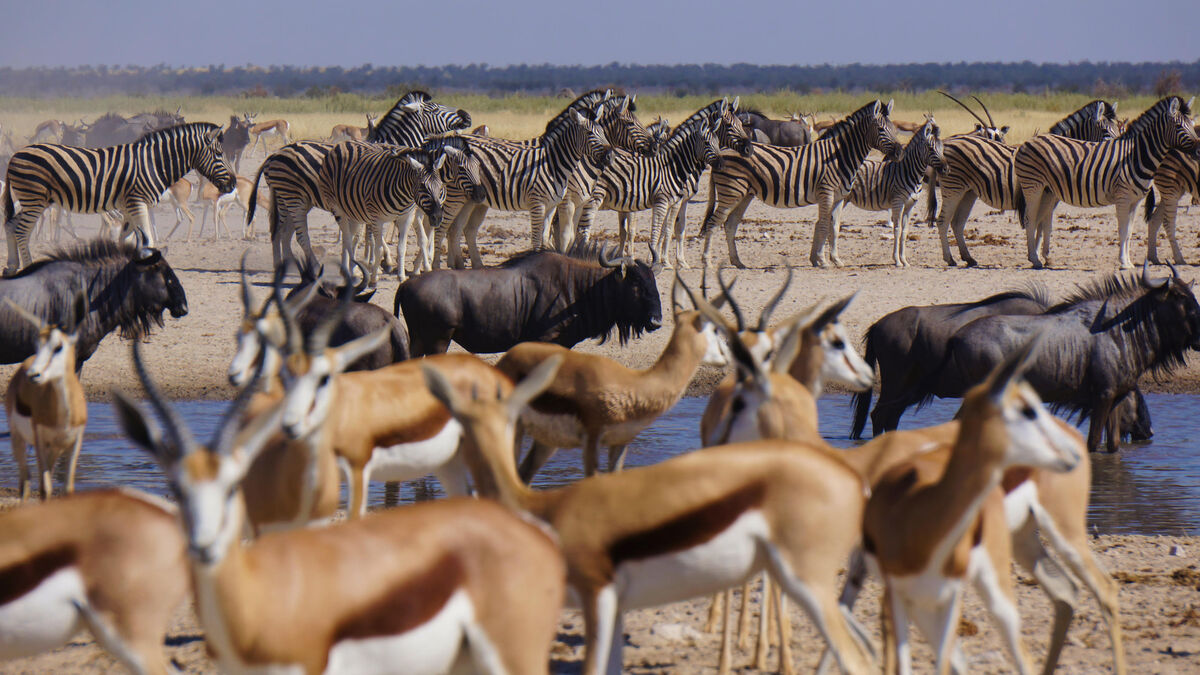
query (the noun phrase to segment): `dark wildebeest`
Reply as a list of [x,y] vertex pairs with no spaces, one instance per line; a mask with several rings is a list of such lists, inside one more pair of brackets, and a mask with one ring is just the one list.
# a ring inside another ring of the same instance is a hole
[[[1043,313],[1052,305],[1043,287],[1031,286],[1028,290],[1004,292],[974,302],[966,303],[906,307],[886,315],[870,326],[864,338],[864,357],[868,364],[878,369],[879,399],[871,415],[873,435],[897,429],[900,418],[907,408],[922,402],[923,398],[917,387],[945,357],[948,342],[964,326],[984,317],[1000,315],[1031,315]],[[1121,429],[1135,441],[1146,441],[1153,435],[1148,408],[1140,391],[1135,388],[1134,395],[1121,401]],[[862,437],[871,403],[872,390],[853,394],[855,410],[850,438],[857,439]]]
[[1110,453],[1119,447],[1118,416],[1111,414],[1116,403],[1133,391],[1142,373],[1164,374],[1184,365],[1187,350],[1200,350],[1200,307],[1188,283],[1182,281],[1175,270],[1169,278],[1151,280],[1146,265],[1141,276],[1114,275],[1079,288],[1070,298],[1040,315],[984,317],[960,329],[948,343],[945,359],[918,388],[926,396],[957,397],[983,378],[994,365],[1038,332],[1044,335],[1037,359],[1025,376],[1045,401],[1059,410],[1077,413],[1081,419],[1089,419],[1088,451],[1096,451],[1105,435]]
[[129,120],[116,113],[109,113],[94,121],[87,129],[84,146],[94,148],[98,148],[134,142],[151,130],[151,125],[143,121],[136,121]]
[[177,276],[158,250],[100,239],[63,250],[29,265],[13,277],[0,280],[0,363],[19,363],[35,352],[37,332],[29,322],[19,320],[3,301],[6,297],[52,325],[66,325],[77,290],[82,289],[87,295],[88,316],[79,326],[79,338],[76,347],[77,371],[94,352],[103,338],[117,328],[125,338],[139,339],[147,336],[153,327],[162,325],[162,312],[168,310],[175,319],[187,315],[188,307],[185,292]]
[[249,142],[249,133],[250,123],[245,119],[231,115],[229,124],[224,131],[221,138],[222,150],[227,161],[234,167],[235,173],[240,172],[240,159]]
[[[736,113],[748,133],[761,131],[772,145],[792,147],[806,145],[813,140],[810,128],[802,122],[790,120],[779,120],[771,119],[757,109],[743,108]],[[754,133],[757,140],[758,134]]]
[[661,304],[654,276],[648,264],[626,258],[611,261],[604,250],[589,249],[567,255],[546,251],[520,253],[496,268],[464,270],[436,270],[408,280],[397,289],[394,312],[399,316],[402,311],[411,336],[412,355],[421,356],[445,352],[452,340],[473,353],[499,353],[523,341],[546,341],[569,347],[589,338],[605,339],[615,329],[621,344],[645,331],[656,331],[662,324]]

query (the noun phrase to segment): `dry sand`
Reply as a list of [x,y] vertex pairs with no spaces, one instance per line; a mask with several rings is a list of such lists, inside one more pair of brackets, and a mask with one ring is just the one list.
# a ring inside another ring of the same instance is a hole
[[[737,296],[746,310],[756,314],[766,297],[781,284],[786,264],[796,264],[796,281],[777,315],[785,316],[817,301],[860,293],[843,318],[855,340],[881,315],[906,305],[964,301],[1032,283],[1043,284],[1058,298],[1079,283],[1116,270],[1116,225],[1111,209],[1089,211],[1060,207],[1049,271],[1028,270],[1023,233],[1012,214],[996,214],[977,204],[967,234],[981,269],[947,268],[942,262],[935,229],[916,224],[910,229],[909,269],[891,266],[891,233],[884,214],[847,209],[841,235],[842,269],[812,269],[807,262],[816,208],[781,211],[754,204],[746,215],[739,236],[741,256],[753,269],[737,272]],[[241,252],[248,250],[259,297],[265,296],[271,257],[260,217],[258,241],[171,240],[167,255],[189,295],[190,314],[179,320],[170,319],[148,342],[146,354],[154,372],[171,397],[225,399],[232,393],[224,378],[241,312],[236,269]],[[1102,536],[1092,542],[1107,566],[1121,578],[1123,619],[1131,672],[1200,672],[1200,538]],[[701,633],[708,604],[706,599],[631,614],[627,622],[626,665],[636,672],[696,672],[714,667],[717,639]],[[1089,598],[1073,623],[1061,672],[1099,672],[1109,668],[1108,642],[1095,605]],[[137,390],[126,343],[112,335],[84,368],[84,381],[91,399],[104,398],[113,387]],[[83,636],[70,646],[39,658],[2,664],[0,672],[108,672],[114,663]],[[965,640],[973,672],[1006,672],[1010,669],[1001,643],[973,599],[966,612],[965,633],[980,633]],[[492,264],[528,246],[530,228],[524,215],[491,213],[480,236],[486,262]],[[169,637],[169,654],[189,672],[212,672],[204,653],[202,635],[190,611],[181,611]],[[579,349],[606,354],[636,368],[651,365],[669,337],[669,326],[624,346],[584,343]],[[1026,640],[1036,657],[1044,654],[1050,607],[1039,590],[1023,583],[1019,588]],[[581,623],[577,615],[567,613],[553,654],[556,672],[577,672],[581,655]],[[1198,393],[1200,370],[1195,359],[1167,381],[1142,383],[1150,391]],[[796,658],[807,668],[815,663],[820,645],[810,625],[797,616]],[[311,216],[315,242],[329,254],[336,253],[331,216],[315,211]],[[1200,262],[1192,214],[1180,213],[1180,234],[1185,253]],[[686,242],[693,269],[683,275],[693,286],[699,282],[699,240]],[[721,377],[719,371],[700,372],[689,393],[702,395]],[[397,281],[385,279],[374,301],[390,310]],[[859,613],[868,627],[877,628],[871,593],[860,604]],[[695,234],[705,206],[702,202],[689,206],[689,233]],[[1135,227],[1133,258],[1144,256],[1144,225]],[[600,215],[600,237],[614,237],[612,215]],[[157,214],[160,232],[166,234],[175,220],[161,207]],[[82,235],[94,231],[95,217],[75,216]],[[712,260],[726,264],[725,245],[718,235]],[[917,651],[921,671],[928,671],[928,649]],[[666,298],[671,276],[659,275],[660,290]],[[1194,267],[1181,268],[1188,281],[1198,277]],[[644,238],[648,216],[640,215],[637,223]],[[35,244],[35,255],[48,249],[45,242]],[[0,369],[0,377],[9,377],[12,366]],[[638,242],[637,254],[645,255],[645,244]],[[750,662],[745,652],[736,663]]]

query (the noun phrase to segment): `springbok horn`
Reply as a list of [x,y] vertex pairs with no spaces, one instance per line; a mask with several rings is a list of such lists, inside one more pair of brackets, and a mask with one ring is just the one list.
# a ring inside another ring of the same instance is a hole
[[769,319],[771,315],[788,290],[793,279],[794,271],[791,265],[787,266],[787,276],[783,284],[779,290],[767,303],[760,314],[758,325],[756,329],[759,332],[765,332],[768,328]]
[[317,325],[309,336],[308,351],[310,355],[316,355],[329,346],[329,341],[336,326],[341,322],[349,308],[353,295],[352,279],[348,268],[342,266],[340,267],[345,284],[336,309],[327,316]]
[[994,121],[989,111],[983,101],[976,96],[972,94],[972,98],[978,102],[981,107],[984,111],[988,118],[989,124],[992,128],[996,128]]
[[987,122],[957,98],[944,91],[940,90],[938,92],[949,98],[965,109],[969,113],[983,126],[985,127],[989,126]]
[[272,290],[272,297],[279,311],[285,334],[285,357],[300,353],[303,349],[303,338],[297,325],[295,315],[315,294],[318,282],[314,281],[311,285],[290,302],[283,296],[283,279],[286,275],[288,262],[284,263],[277,271]]
[[241,258],[240,267],[240,281],[242,296],[243,307],[244,311],[243,313],[244,317],[249,317],[252,311],[253,299],[250,288],[246,271],[247,261],[250,251],[246,250]]
[[132,350],[134,365],[139,378],[153,407],[165,424],[168,437],[173,447],[171,451],[175,457],[181,457],[190,452],[196,446],[190,430],[178,412],[164,396],[153,380],[146,367],[141,354],[141,344],[140,340],[134,340]]
[[718,283],[723,293],[728,300],[736,322],[736,328],[739,333],[746,330],[746,326],[744,316],[739,306],[730,293],[730,286],[724,282],[723,270],[718,269]]
[[27,310],[16,303],[10,298],[3,299],[9,307],[24,319],[33,324],[36,329],[40,330],[46,326],[46,322],[40,317]]
[[676,271],[675,279],[675,283],[682,287],[690,300],[691,300],[694,307],[698,308],[697,300],[696,296],[680,275]]
[[[267,359],[261,357],[249,382],[242,388],[226,410],[212,440],[211,449],[217,452],[226,453],[233,449],[235,439],[242,429],[242,414],[250,399],[257,390],[257,386],[264,373]],[[267,412],[262,414],[271,415]]]
[[1039,332],[997,367],[989,377],[989,389],[993,399],[1002,396],[1009,383],[1023,374],[1032,363],[1043,337],[1043,333]]
[[1145,287],[1152,289],[1156,289],[1161,288],[1166,285],[1169,279],[1151,280],[1149,272],[1149,260],[1145,260],[1143,265],[1142,276],[1142,282]]

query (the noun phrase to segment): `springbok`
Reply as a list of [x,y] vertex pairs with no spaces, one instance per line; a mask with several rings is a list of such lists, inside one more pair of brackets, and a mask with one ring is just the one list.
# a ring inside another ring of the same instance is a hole
[[290,126],[289,122],[283,119],[276,119],[260,123],[253,123],[258,114],[251,115],[247,114],[246,120],[252,123],[248,130],[249,134],[254,140],[251,150],[251,154],[256,150],[261,140],[265,150],[267,149],[266,136],[278,136],[283,140],[281,145],[286,145],[291,142],[288,137]]
[[331,144],[347,140],[360,141],[364,141],[370,133],[379,116],[368,113],[366,114],[367,126],[361,128],[353,125],[341,124],[335,125],[332,129],[330,139]]
[[45,142],[61,142],[63,138],[63,131],[67,124],[60,120],[49,119],[44,121],[38,125],[29,140],[29,144]]
[[607,357],[574,351],[556,344],[541,342],[525,342],[512,347],[496,364],[496,368],[514,381],[523,378],[548,357],[561,354],[565,360],[557,376],[521,416],[522,428],[535,440],[521,467],[521,478],[528,483],[560,447],[584,447],[584,474],[591,477],[597,469],[599,447],[603,444],[609,448],[608,467],[609,472],[621,469],[627,444],[679,400],[700,365],[725,366],[728,362],[723,346],[710,321],[695,310],[684,311],[677,300],[680,285],[695,304],[695,296],[677,275],[672,291],[675,328],[670,340],[653,367],[640,371],[630,369]]
[[239,541],[246,513],[239,485],[267,438],[276,431],[282,406],[240,429],[239,421],[253,386],[244,387],[228,410],[211,445],[201,446],[147,373],[136,341],[133,350],[135,368],[167,433],[135,403],[120,393],[116,396],[117,414],[128,436],[158,462],[180,503],[198,615],[210,648],[221,668],[230,672],[370,673],[375,672],[440,673],[464,670],[521,674],[548,673],[549,654],[564,593],[565,565],[552,539],[539,528],[491,501],[466,499],[429,502],[323,528],[274,533],[245,546]]
[[170,197],[176,216],[176,223],[165,238],[170,239],[181,225],[186,215],[189,223],[189,233],[188,238],[190,242],[190,232],[195,220],[194,215],[188,206],[188,201],[193,191],[192,183],[188,178],[184,177],[171,185],[160,199]]
[[862,628],[836,607],[834,586],[839,569],[860,539],[859,525],[866,496],[858,476],[833,453],[808,444],[766,441],[697,450],[651,466],[586,478],[565,488],[533,492],[517,476],[514,454],[514,433],[518,416],[552,381],[564,357],[557,353],[538,366],[505,397],[481,386],[472,397],[462,396],[434,366],[424,367],[429,387],[463,425],[464,443],[480,493],[550,525],[567,560],[571,599],[582,606],[586,633],[584,674],[597,675],[622,671],[623,611],[685,600],[734,585],[767,568],[783,589],[806,609],[846,673],[866,673],[869,668]]
[[189,586],[184,547],[172,504],[125,488],[82,492],[36,505],[23,505],[0,514],[0,568],[6,571],[5,593],[0,603],[0,660],[28,657],[66,645],[85,627],[100,645],[131,673],[162,675],[176,671],[168,666],[162,647],[169,623],[187,594]]
[[[205,182],[200,192],[200,199],[204,204],[198,236],[202,238],[210,207],[214,214],[214,238],[219,238],[221,225],[223,225],[229,238],[234,237],[226,219],[228,211],[236,204],[242,209],[244,214],[248,214],[251,194],[254,193],[254,186],[251,179],[243,176],[237,176],[234,190],[221,194],[211,182]],[[269,204],[269,193],[265,190],[257,193],[257,212],[265,212]],[[255,237],[253,219],[245,225],[243,240],[253,241]],[[191,230],[189,226],[188,242],[191,238]]]
[[53,491],[52,472],[61,457],[68,453],[69,463],[66,493],[74,493],[76,468],[87,420],[86,399],[76,371],[75,345],[78,338],[77,328],[87,316],[86,296],[81,292],[75,296],[73,313],[64,327],[48,325],[41,318],[7,298],[8,307],[32,325],[37,332],[37,352],[23,362],[10,381],[6,393],[5,404],[14,460],[17,464],[20,498],[26,500],[30,493],[26,448],[32,444],[36,455],[40,496],[43,501],[49,499]]

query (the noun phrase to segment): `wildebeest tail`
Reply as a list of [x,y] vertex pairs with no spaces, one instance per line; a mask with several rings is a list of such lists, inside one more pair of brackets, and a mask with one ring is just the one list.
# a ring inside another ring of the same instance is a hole
[[1151,219],[1155,209],[1156,199],[1156,194],[1152,186],[1145,197],[1144,208],[1144,220],[1148,223]]
[[[246,225],[248,228],[253,221],[257,205],[258,186],[263,172],[267,164],[265,161],[254,177],[252,189],[249,199],[249,203],[247,207]],[[277,210],[275,207],[274,194],[272,193],[271,205],[269,217],[269,225],[270,235],[273,241],[277,235],[275,219],[275,214]]]
[[5,224],[13,218],[15,211],[14,205],[11,196],[11,181],[5,183],[2,194],[0,198],[3,201],[4,217]]
[[[861,392],[854,393],[852,397],[852,403],[854,407],[854,414],[850,439],[860,439],[865,428],[866,422],[872,399],[873,387]],[[873,341],[874,325],[867,332],[864,338],[864,360],[874,371],[876,364],[876,358]]]

